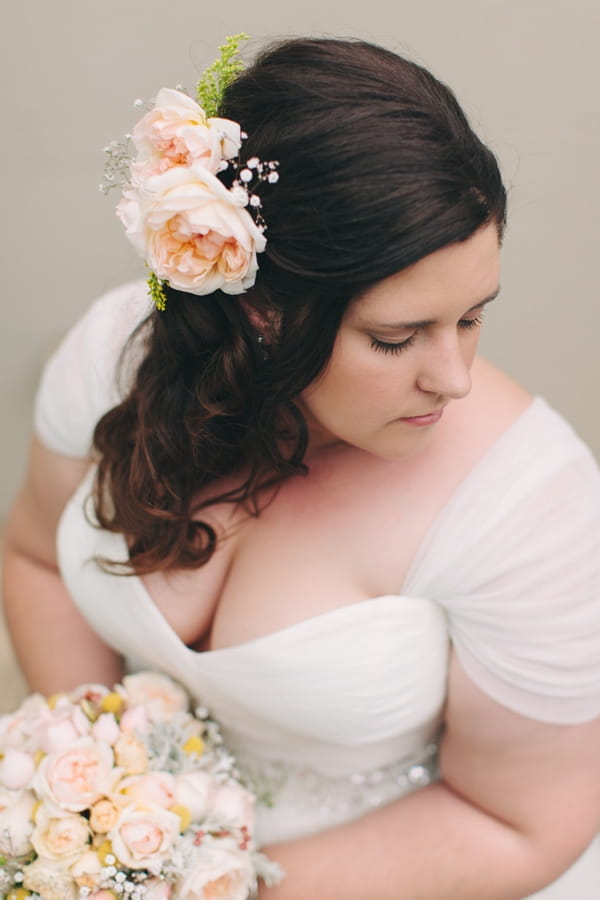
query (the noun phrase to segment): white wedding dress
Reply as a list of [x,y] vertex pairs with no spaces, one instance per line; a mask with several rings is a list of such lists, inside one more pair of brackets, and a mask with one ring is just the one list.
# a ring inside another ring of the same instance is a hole
[[[600,474],[589,452],[559,416],[538,398],[490,449],[457,490],[433,526],[397,595],[378,597],[331,611],[235,647],[199,653],[184,645],[159,612],[140,578],[109,576],[94,563],[94,557],[125,558],[124,538],[93,527],[84,512],[93,470],[66,507],[58,537],[61,571],[77,605],[98,633],[127,658],[131,667],[155,667],[178,679],[211,710],[259,797],[259,839],[265,843],[301,837],[350,819],[436,779],[435,743],[441,722],[449,648],[452,643],[467,673],[482,690],[509,708],[537,720],[567,724],[585,721],[600,713]],[[86,456],[95,422],[119,398],[113,375],[116,359],[126,337],[147,308],[143,286],[131,285],[106,295],[74,329],[48,366],[38,397],[35,422],[38,435],[50,449],[73,456]],[[575,865],[557,881],[534,896],[540,900],[597,900],[600,895],[600,839],[596,839]]]

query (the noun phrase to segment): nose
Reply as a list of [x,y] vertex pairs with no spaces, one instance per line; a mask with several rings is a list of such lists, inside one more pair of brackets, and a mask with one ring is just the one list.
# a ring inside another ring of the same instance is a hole
[[471,379],[470,368],[472,360],[472,355],[465,346],[461,344],[460,335],[454,334],[441,336],[428,347],[422,360],[417,380],[417,384],[420,390],[429,393],[437,394],[452,399],[461,399],[469,393],[471,388]]

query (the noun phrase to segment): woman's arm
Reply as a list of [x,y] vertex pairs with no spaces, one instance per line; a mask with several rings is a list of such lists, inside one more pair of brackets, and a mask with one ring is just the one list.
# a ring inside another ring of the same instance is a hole
[[600,720],[576,726],[552,726],[529,720],[497,704],[475,687],[454,657],[451,665],[446,729],[441,748],[442,782],[418,791],[360,819],[310,838],[264,849],[283,866],[288,876],[277,887],[260,889],[263,900],[405,900],[520,900],[555,879],[580,855],[600,827]]
[[120,678],[122,671],[120,658],[99,639],[76,609],[62,581],[57,567],[55,545],[56,528],[63,508],[90,465],[89,460],[76,460],[49,451],[39,441],[34,440],[25,483],[16,500],[8,522],[4,543],[3,598],[6,619],[19,663],[32,690],[48,694],[91,681],[112,683]]

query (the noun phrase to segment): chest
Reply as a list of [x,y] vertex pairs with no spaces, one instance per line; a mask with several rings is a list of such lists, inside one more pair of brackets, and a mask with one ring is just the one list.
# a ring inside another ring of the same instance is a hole
[[215,649],[239,644],[333,610],[379,596],[399,594],[425,536],[456,484],[459,465],[424,457],[400,464],[353,454],[333,453],[312,465],[308,475],[287,480],[272,498],[266,498],[259,517],[225,507],[207,508],[206,517],[220,534],[219,548],[207,565],[194,571],[149,575],[144,580],[149,592],[170,625],[188,645],[201,649]]

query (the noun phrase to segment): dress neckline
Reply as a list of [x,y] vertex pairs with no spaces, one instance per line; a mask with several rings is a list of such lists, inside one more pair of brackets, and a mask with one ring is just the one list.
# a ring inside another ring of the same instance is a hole
[[[487,449],[472,469],[454,489],[448,501],[436,516],[427,531],[416,552],[405,579],[397,594],[384,594],[341,606],[307,618],[243,642],[223,647],[197,650],[185,644],[157,607],[143,580],[137,575],[126,576],[140,602],[144,605],[146,613],[154,619],[156,623],[176,646],[179,652],[184,651],[192,660],[216,658],[235,652],[250,652],[275,639],[292,636],[301,630],[308,630],[332,618],[355,617],[355,610],[371,611],[373,606],[392,601],[397,603],[398,599],[418,599],[411,595],[411,587],[426,558],[432,542],[448,512],[471,483],[490,462],[506,441],[510,439],[516,430],[520,429],[539,406],[547,406],[541,397],[535,396],[530,403],[496,439]],[[125,537],[120,533],[100,532],[102,540],[111,543],[111,548],[102,550],[103,555],[112,555],[116,552],[127,553]],[[403,605],[398,604],[398,610],[403,609]],[[422,604],[424,598],[418,598]]]

